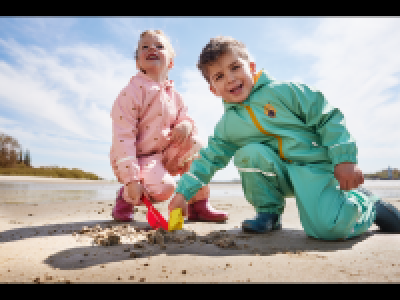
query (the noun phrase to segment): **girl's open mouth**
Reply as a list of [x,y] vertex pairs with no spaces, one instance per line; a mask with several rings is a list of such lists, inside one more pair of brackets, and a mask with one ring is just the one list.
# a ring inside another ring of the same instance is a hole
[[153,54],[151,54],[147,56],[146,60],[158,60],[158,59],[157,55]]
[[243,84],[241,84],[237,86],[230,90],[230,93],[235,95],[240,93],[243,87]]

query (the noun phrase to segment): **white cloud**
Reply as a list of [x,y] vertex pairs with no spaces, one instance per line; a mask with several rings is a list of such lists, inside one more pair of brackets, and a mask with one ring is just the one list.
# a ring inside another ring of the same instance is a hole
[[[47,153],[58,154],[58,159],[54,157],[48,160],[55,160],[57,165],[66,159],[75,157],[76,165],[70,167],[85,166],[84,155],[88,159],[103,159],[101,176],[108,178],[112,178],[112,172],[109,163],[108,154],[112,136],[110,112],[115,99],[120,91],[129,81],[130,77],[136,73],[132,59],[125,57],[111,47],[97,46],[81,44],[74,46],[59,46],[53,50],[49,50],[36,46],[30,46],[22,45],[12,39],[4,40],[0,38],[0,49],[9,56],[12,60],[0,60],[0,108],[4,107],[0,115],[0,126],[2,131],[17,138],[23,147],[30,149],[32,157],[42,157]],[[13,113],[13,120],[7,115],[8,111]]]
[[93,46],[85,45],[79,45],[75,47],[59,47],[53,52],[45,50],[36,46],[23,46],[12,40],[6,41],[0,39],[0,44],[10,55],[14,57],[17,64],[13,65],[0,60],[0,96],[4,105],[35,120],[46,120],[66,131],[77,136],[93,139],[111,139],[111,125],[109,113],[113,103],[120,90],[127,84],[134,70],[133,65],[124,57],[111,48],[103,47],[99,49]]
[[389,90],[394,89],[399,90],[400,78],[400,57],[397,52],[400,47],[400,20],[396,18],[329,18],[322,19],[315,29],[308,34],[294,34],[295,28],[290,33],[285,28],[286,35],[282,38],[291,53],[307,58],[312,57],[314,61],[308,71],[303,74],[297,74],[298,78],[311,78],[315,81],[310,84],[322,91],[330,103],[340,108],[345,115],[347,124],[350,131],[359,143],[359,161],[360,165],[371,171],[372,159],[379,160],[384,167],[391,163],[400,167],[400,159],[398,155],[400,151],[400,119],[398,115],[400,108],[400,99],[397,93]]
[[16,18],[4,18],[3,23],[8,32],[16,32],[25,36],[26,38],[31,39],[38,41],[42,43],[50,43],[59,42],[65,40],[70,40],[72,35],[71,28],[78,23],[78,20],[73,18],[59,17],[52,18],[48,17],[43,18],[37,17],[20,17]]
[[143,30],[139,29],[141,21],[140,19],[130,18],[105,18],[104,21],[106,28],[121,39],[124,40],[124,44],[129,45],[131,53],[133,53],[137,46],[138,39],[140,34]]
[[[184,101],[188,108],[189,114],[195,122],[198,129],[198,134],[207,146],[209,136],[213,135],[215,126],[223,115],[224,110],[221,98],[214,96],[209,89],[209,85],[198,70],[194,68],[187,68],[182,73],[182,90],[179,90],[182,96]],[[239,174],[231,161],[226,168],[217,172],[212,180],[229,180],[235,178],[239,178]]]
[[208,136],[213,134],[215,126],[223,114],[224,110],[223,107],[222,100],[213,95],[209,89],[209,85],[202,76],[200,72],[194,68],[186,68],[182,73],[182,90],[179,91],[182,95],[184,102],[188,107],[189,113],[196,123],[199,131],[199,135],[206,143]]
[[0,126],[5,125],[13,125],[17,123],[16,121],[6,118],[0,117]]

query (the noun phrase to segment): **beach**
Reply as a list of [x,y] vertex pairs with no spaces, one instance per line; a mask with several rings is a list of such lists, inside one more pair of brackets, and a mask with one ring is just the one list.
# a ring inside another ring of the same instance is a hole
[[[240,189],[240,185],[212,184],[211,189],[216,191],[210,200],[211,206],[229,213],[229,219],[224,223],[189,222],[185,219],[184,230],[175,234],[187,237],[180,241],[162,237],[163,242],[150,242],[149,234],[157,235],[148,226],[146,219],[146,207],[136,207],[133,222],[128,223],[116,222],[110,218],[115,196],[98,200],[52,201],[26,203],[0,202],[0,283],[118,283],[158,283],[169,282],[173,283],[300,282],[400,282],[400,234],[381,233],[375,224],[361,237],[342,241],[323,241],[310,238],[305,235],[299,220],[295,198],[287,198],[282,220],[283,229],[264,234],[242,233],[241,223],[244,219],[253,218],[255,213],[253,208],[239,193],[228,194],[233,189]],[[63,184],[100,185],[114,184],[110,181],[102,181],[0,176],[0,183],[20,181]],[[91,233],[104,231],[108,229],[118,236],[119,244],[110,246],[96,244]],[[400,196],[382,198],[400,209]],[[154,204],[156,208],[167,218],[167,202]],[[390,192],[400,190],[399,186],[385,183],[380,189]]]

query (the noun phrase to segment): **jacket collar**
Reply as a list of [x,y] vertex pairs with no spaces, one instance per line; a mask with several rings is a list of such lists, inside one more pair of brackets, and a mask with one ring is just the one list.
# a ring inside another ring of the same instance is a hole
[[229,109],[236,107],[239,105],[244,104],[248,104],[250,98],[254,92],[263,86],[273,81],[274,79],[262,69],[254,76],[253,77],[254,85],[249,95],[246,100],[240,103],[229,103],[222,99],[225,110],[226,111]]
[[172,89],[174,86],[174,84],[173,80],[165,80],[164,82],[160,83],[156,82],[147,75],[140,71],[139,71],[136,76],[144,80],[150,87],[152,89],[160,90],[161,89]]

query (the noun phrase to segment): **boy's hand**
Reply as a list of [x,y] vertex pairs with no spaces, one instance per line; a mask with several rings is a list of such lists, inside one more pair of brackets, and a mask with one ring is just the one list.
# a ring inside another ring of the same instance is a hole
[[168,207],[169,215],[171,212],[171,211],[177,208],[181,208],[182,210],[182,214],[183,216],[187,216],[188,212],[188,206],[184,197],[182,194],[176,194],[172,199],[169,204]]
[[171,138],[171,142],[177,143],[178,144],[182,144],[190,135],[192,131],[192,126],[190,122],[183,122],[174,127],[170,133]]
[[357,165],[349,162],[343,162],[343,163],[336,165],[334,170],[334,174],[335,178],[339,181],[341,190],[350,190],[356,188],[360,185],[364,183],[364,177],[362,172]]

